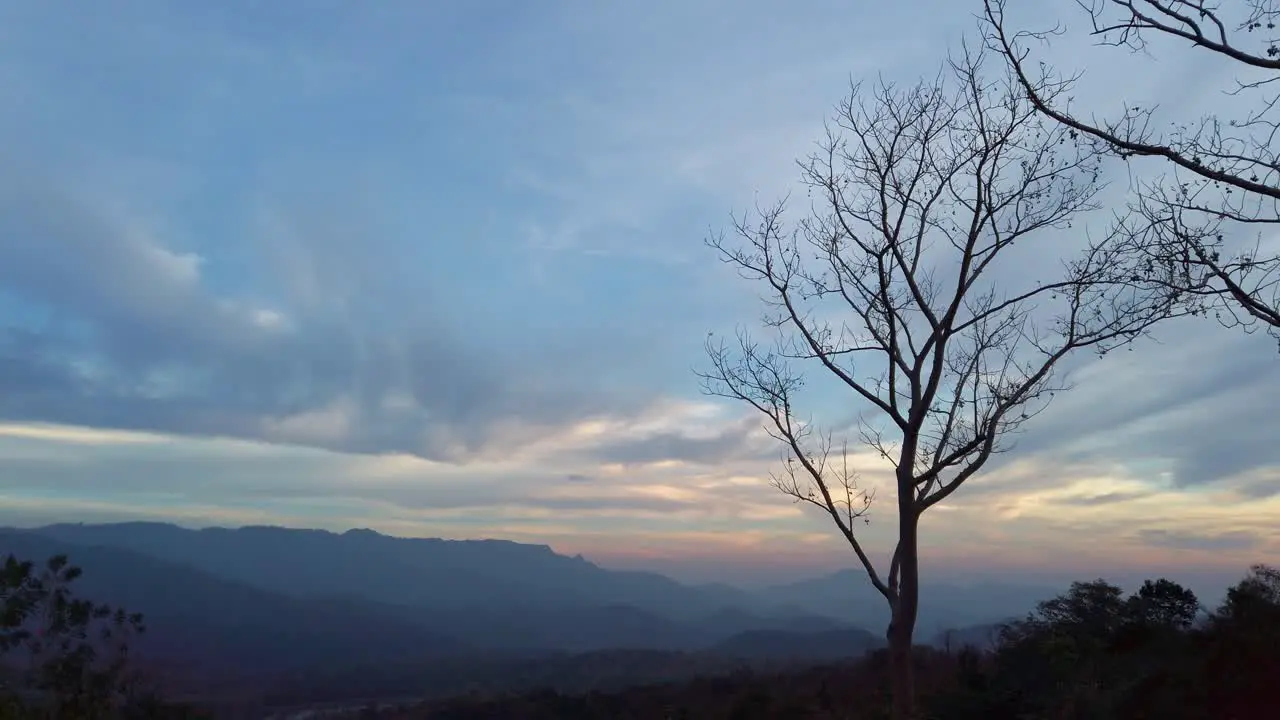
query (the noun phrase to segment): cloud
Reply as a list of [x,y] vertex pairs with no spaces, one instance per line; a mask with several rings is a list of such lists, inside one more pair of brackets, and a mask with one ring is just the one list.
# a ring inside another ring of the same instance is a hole
[[751,460],[772,461],[779,457],[780,451],[775,442],[762,432],[763,418],[750,414],[739,419],[730,419],[705,428],[679,428],[653,431],[637,436],[620,438],[599,443],[591,449],[590,454],[603,461],[629,465],[642,465],[674,461],[707,465],[722,465],[734,461]]
[[1108,492],[1090,495],[1057,498],[1052,501],[1060,504],[1087,507],[1122,503],[1150,496],[1149,492],[1138,491],[1118,492]]
[[[414,81],[421,95],[391,99],[352,81],[370,68],[336,64],[324,19],[290,37],[287,69],[263,73],[273,52],[226,16],[177,47],[164,30],[191,34],[193,18],[167,11],[138,26],[113,21],[92,48],[127,68],[162,49],[199,81],[156,108],[153,122],[167,129],[127,152],[110,152],[121,127],[96,123],[74,94],[53,94],[46,103],[62,121],[53,131],[40,108],[14,110],[14,136],[31,138],[30,149],[4,163],[5,217],[0,223],[0,328],[0,416],[19,421],[257,439],[363,452],[405,452],[458,461],[509,451],[590,418],[632,418],[691,387],[689,354],[726,303],[713,298],[700,268],[671,269],[669,261],[698,244],[702,215],[720,217],[726,207],[681,205],[694,179],[670,180],[676,156],[724,135],[720,108],[742,99],[755,80],[744,72],[721,100],[705,97],[674,145],[654,125],[632,126],[612,84],[570,77],[567,93],[518,92],[495,105],[476,93],[490,77],[520,69],[491,59],[469,67],[475,86],[449,88]],[[553,224],[589,208],[610,208],[579,226],[660,262],[640,268],[627,257],[557,258],[552,283],[532,282],[514,230],[547,214]],[[708,463],[735,451],[745,430],[715,430],[710,438],[661,433],[599,450],[629,463],[689,458]],[[440,139],[421,152],[409,148],[420,129],[390,126],[385,144],[352,130],[387,114],[361,110],[356,98],[413,111],[439,101]],[[526,182],[482,196],[450,182],[493,159],[495,175],[568,178],[557,204]],[[67,78],[66,62],[35,42],[8,48],[27,81]],[[693,81],[649,87],[653,111],[693,97]],[[401,67],[393,49],[422,46],[394,33],[366,60],[389,72]],[[43,138],[96,137],[100,146],[71,146],[53,163]],[[515,53],[534,36],[514,25],[493,53]],[[50,18],[31,12],[21,28],[32,37],[49,30]],[[770,90],[788,92],[788,71],[804,72],[804,62],[775,71]],[[245,126],[224,111],[259,108],[261,126]],[[594,30],[563,46],[584,52],[601,40]],[[381,16],[358,29],[366,35],[397,29]],[[614,24],[572,13],[560,18],[581,32],[580,22]],[[605,163],[579,175],[577,162],[595,156]],[[340,101],[341,112],[316,114],[316,103]],[[809,114],[799,104],[769,126]],[[698,46],[700,34],[692,27],[682,37],[687,49]],[[316,139],[328,130],[341,138],[322,148]],[[693,14],[705,22],[718,13],[705,6]],[[617,67],[621,79],[646,68]],[[733,121],[746,141],[754,127]],[[558,112],[576,106],[578,123]],[[668,24],[648,31],[670,37]],[[281,132],[284,118],[302,124]],[[229,84],[237,74],[259,80]]]
[[1247,532],[1231,532],[1212,535],[1206,535],[1164,530],[1141,530],[1137,536],[1144,542],[1153,546],[1180,549],[1207,550],[1231,550],[1252,549],[1258,546],[1262,540],[1254,534]]
[[1246,499],[1255,500],[1266,500],[1280,495],[1280,466],[1271,466],[1254,468],[1235,477],[1234,490]]
[[1139,341],[1131,349],[1078,365],[1066,376],[1074,387],[1058,397],[1015,438],[1011,451],[993,458],[983,472],[955,496],[954,503],[984,502],[993,496],[1047,498],[1046,492],[1067,490],[1083,479],[1111,478],[1114,482],[1080,490],[1074,495],[1054,495],[1053,502],[1061,504],[1137,500],[1142,494],[1208,490],[1246,493],[1263,498],[1269,496],[1269,479],[1280,466],[1280,452],[1270,438],[1272,409],[1280,399],[1279,369],[1272,340],[1221,328],[1211,321],[1185,321],[1158,328],[1156,340]]
[[[779,496],[764,479],[773,463],[745,460],[720,466],[673,462],[627,466],[572,452],[571,445],[541,446],[538,456],[477,460],[461,466],[407,455],[363,455],[258,442],[115,433],[108,438],[55,426],[0,426],[0,462],[7,468],[0,489],[9,516],[46,521],[168,517],[192,524],[276,523],[341,530],[359,526],[417,536],[500,537],[553,544],[558,549],[632,567],[645,558],[683,556],[703,569],[714,555],[745,564],[749,555],[764,573],[813,573],[852,562],[826,516]],[[1112,572],[1169,561],[1173,552],[1205,567],[1242,567],[1255,555],[1280,547],[1274,528],[1277,498],[1259,501],[1242,496],[1234,485],[1258,481],[1248,475],[1207,494],[1152,486],[1114,464],[1063,466],[1033,456],[1018,464],[1020,474],[1039,482],[1009,481],[1001,477],[1009,467],[979,479],[926,518],[927,562],[939,572],[1037,570]],[[861,535],[875,558],[886,561],[893,528],[891,500],[882,495]],[[1185,533],[1210,539],[1244,532],[1259,540],[1252,547],[1222,539],[1212,552],[1187,542],[1177,546],[1165,533]],[[594,435],[603,440],[629,431],[623,426]],[[867,484],[882,483],[878,473],[868,473]]]
[[[175,251],[139,222],[103,210],[67,183],[41,174],[23,175],[10,164],[0,178],[4,201],[0,232],[0,282],[7,290],[8,323],[0,332],[0,413],[11,419],[86,426],[250,438],[364,452],[408,452],[436,458],[463,459],[493,445],[524,441],[591,415],[637,412],[653,401],[642,388],[608,387],[607,370],[624,371],[643,360],[628,347],[574,353],[568,336],[503,339],[467,331],[464,322],[443,315],[440,304],[417,309],[409,319],[389,321],[375,313],[394,310],[396,288],[374,301],[359,301],[379,287],[372,267],[365,276],[355,264],[345,264],[349,288],[329,306],[306,294],[272,293],[284,303],[276,308],[218,289],[215,277],[230,268],[194,254]],[[311,294],[337,289],[338,265],[309,271]],[[339,260],[322,246],[312,246],[308,258]]]
[[[506,536],[534,537],[538,527],[570,549],[591,549],[585,538],[611,533],[615,551],[626,545],[626,537],[689,532],[692,528],[733,537],[747,528],[779,539],[809,532],[793,523],[800,511],[776,500],[770,489],[757,479],[747,481],[719,471],[673,466],[631,469],[558,459],[541,468],[521,463],[480,461],[463,466],[407,456],[371,456],[245,441],[135,435],[104,442],[98,435],[45,426],[9,426],[0,427],[0,460],[7,470],[0,487],[8,511],[46,519],[76,519],[77,513],[135,515],[207,518],[216,523],[255,521],[266,513],[277,513],[280,522],[344,529],[355,526],[412,530],[412,534],[455,537]],[[33,514],[24,509],[39,506],[46,508]],[[565,482],[566,477],[592,480]]]

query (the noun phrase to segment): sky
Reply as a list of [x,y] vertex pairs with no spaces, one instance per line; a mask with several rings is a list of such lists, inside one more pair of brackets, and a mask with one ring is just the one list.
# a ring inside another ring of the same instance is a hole
[[[655,569],[682,578],[771,583],[853,566],[831,525],[768,487],[779,454],[745,408],[702,395],[693,370],[705,367],[704,339],[759,317],[758,291],[721,264],[703,241],[742,211],[796,188],[796,158],[806,155],[853,79],[930,77],[975,24],[980,2],[716,1],[590,3],[565,1],[179,3],[141,0],[63,5],[0,0],[0,362],[0,524],[158,519],[191,526],[267,524],[458,538],[498,537],[550,545],[611,567]],[[1007,453],[923,521],[924,572],[935,577],[1070,578],[1165,572],[1239,578],[1250,563],[1280,556],[1280,446],[1274,442],[1280,371],[1274,340],[1191,320],[1169,324],[1128,352],[1071,363],[1074,383]],[[1057,65],[1086,71],[1074,98],[1105,110],[1127,99],[1191,112],[1225,101],[1211,83],[1224,69],[1186,63],[1178,52],[1151,63],[1092,47],[1080,32],[1036,53]],[[877,557],[888,556],[892,505],[877,505],[864,532]],[[864,485],[884,487],[885,467],[857,449]],[[822,405],[829,418],[859,411],[854,399],[833,394]],[[1019,16],[1045,21],[1049,4],[1024,3]]]

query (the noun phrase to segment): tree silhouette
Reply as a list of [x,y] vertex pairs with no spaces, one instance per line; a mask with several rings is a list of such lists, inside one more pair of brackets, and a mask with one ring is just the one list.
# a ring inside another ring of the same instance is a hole
[[1200,609],[1196,596],[1190,590],[1163,578],[1155,581],[1147,580],[1135,594],[1129,598],[1126,609],[1127,619],[1131,622],[1150,627],[1185,630],[1193,624]]
[[[1095,204],[1099,150],[1076,142],[1077,132],[1043,119],[1007,73],[988,78],[981,53],[965,52],[933,80],[908,88],[855,85],[837,112],[818,151],[800,165],[812,201],[810,212],[791,228],[785,221],[786,199],[735,222],[735,243],[720,234],[709,241],[727,263],[764,287],[770,345],[740,330],[735,342],[708,340],[711,369],[701,374],[705,392],[745,402],[766,417],[766,428],[785,448],[783,471],[773,477],[775,487],[796,501],[817,507],[833,521],[892,612],[888,632],[896,718],[914,715],[914,691],[910,653],[919,602],[919,520],[922,513],[950,496],[1064,387],[1055,367],[1073,352],[1087,348],[1102,352],[1133,340],[1171,310],[1166,297],[1118,277],[1106,243],[1093,244],[1082,257],[1064,263],[1059,277],[1033,278],[1010,262],[1010,249],[1065,228]],[[798,407],[805,381],[800,365],[819,367],[865,411],[858,425],[859,440],[894,467],[898,541],[885,574],[872,562],[857,533],[873,498],[858,486],[846,443],[802,417]]]
[[144,630],[141,615],[75,597],[70,586],[81,574],[80,568],[70,565],[65,554],[52,557],[39,570],[32,561],[20,561],[9,554],[0,570],[0,657],[15,676],[0,689],[10,709],[26,707],[23,717],[34,717],[39,708],[45,708],[55,718],[103,718],[122,705],[135,689],[128,668],[128,638]]

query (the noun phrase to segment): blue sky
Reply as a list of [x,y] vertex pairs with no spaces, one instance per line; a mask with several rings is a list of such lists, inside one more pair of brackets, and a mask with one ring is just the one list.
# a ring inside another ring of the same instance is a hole
[[[0,392],[0,522],[161,518],[193,525],[269,523],[456,537],[498,536],[540,542],[610,564],[734,578],[799,576],[849,562],[829,527],[766,487],[775,452],[742,409],[701,397],[694,375],[706,335],[755,318],[754,290],[723,268],[701,241],[736,212],[784,193],[850,79],[883,75],[906,81],[935,72],[948,47],[973,28],[980,3],[736,2],[155,2],[126,0],[67,9],[50,3],[0,2]],[[1054,406],[1020,447],[930,520],[935,567],[1003,573],[1158,566],[1242,569],[1249,560],[1280,551],[1280,456],[1270,431],[1279,369],[1269,342],[1198,324],[1170,327],[1161,341],[1078,371],[1079,388]],[[1168,63],[1085,79],[1078,96],[1103,102],[1141,92],[1194,106],[1221,100],[1188,84],[1208,71]],[[1065,41],[1045,57],[1075,67],[1085,46]],[[856,412],[834,396],[824,412]]]

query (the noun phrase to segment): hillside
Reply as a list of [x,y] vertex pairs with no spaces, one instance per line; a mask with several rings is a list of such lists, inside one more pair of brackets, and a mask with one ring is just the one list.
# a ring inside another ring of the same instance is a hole
[[756,630],[739,633],[713,646],[709,652],[723,656],[751,660],[787,661],[799,662],[829,661],[859,657],[871,650],[883,647],[884,637],[859,629],[845,629],[816,632],[791,632],[779,630]]
[[[841,689],[883,687],[881,635],[807,615],[761,615],[729,606],[692,623],[626,604],[555,607],[514,603],[510,612],[494,604],[471,612],[387,603],[361,597],[358,584],[343,595],[291,596],[125,548],[76,544],[36,531],[0,530],[0,554],[39,559],[65,553],[86,573],[74,583],[76,596],[124,606],[147,615],[148,632],[132,645],[141,668],[167,697],[204,706],[228,717],[252,717],[329,708],[356,709],[371,703],[416,705],[383,717],[526,717],[589,717],[616,718],[623,707],[635,717],[665,717],[672,706],[725,717],[793,717],[804,708],[834,712],[831,675],[791,674],[824,662],[854,663],[862,679],[838,678]],[[920,638],[949,646],[945,651],[918,648],[930,691],[948,709],[976,702],[982,718],[1011,702],[1036,704],[1044,693],[1098,686],[1093,671],[1130,673],[1127,688],[1183,673],[1211,675],[1230,685],[1242,666],[1272,667],[1275,643],[1259,640],[1258,629],[1274,627],[1277,574],[1259,565],[1201,625],[1191,621],[1200,603],[1174,583],[1149,584],[1129,598],[1103,581],[1073,584],[1066,595],[1040,605],[996,639],[993,625],[962,627],[950,637]],[[1087,663],[1059,662],[1062,636],[1096,630],[1107,633],[1084,644],[1100,655]],[[311,531],[277,531],[267,536],[306,544]],[[360,555],[359,539],[345,562],[376,564],[376,557]],[[724,676],[735,671],[756,673],[675,686],[698,676]],[[1106,702],[1138,702],[1141,695],[1122,690]],[[1084,673],[1063,685],[1045,672]],[[1090,625],[1069,613],[1088,619],[1103,614],[1115,621]],[[1204,698],[1168,696],[1167,703],[1204,702]],[[731,699],[707,691],[716,685],[731,689]],[[1044,696],[1047,703],[1076,702],[1070,697]],[[981,593],[956,594],[957,601],[970,602]],[[809,686],[799,696],[791,690],[793,681]],[[625,691],[645,683],[668,684]],[[956,653],[963,643],[979,646]]]
[[37,528],[32,532],[74,543],[118,547],[197,567],[210,573],[276,592],[306,597],[347,595],[356,587],[362,596],[377,601],[432,610],[520,609],[527,610],[629,605],[668,617],[692,620],[728,607],[764,608],[748,594],[725,586],[688,586],[654,573],[605,570],[579,557],[559,556],[548,547],[497,540],[451,540],[389,537],[370,530],[351,530],[344,533],[265,527],[187,529],[163,523],[122,523],[118,524],[62,524]]
[[[813,632],[858,626],[879,633],[887,622],[886,604],[859,572],[851,570],[752,592],[723,585],[688,585],[655,573],[610,571],[579,557],[559,555],[546,546],[494,540],[459,541],[390,537],[365,529],[341,533],[268,527],[186,529],[171,524],[137,522],[114,524],[60,524],[24,531],[70,543],[114,547],[199,569],[207,574],[277,594],[303,599],[376,603],[388,614],[485,650],[554,650],[584,652],[613,648],[688,650],[705,648],[738,633],[757,630]],[[988,584],[967,585],[929,584],[923,587],[919,627],[921,637],[932,637],[948,630],[988,624],[1015,617],[1054,591],[1036,585]]]
[[162,523],[123,523],[99,525],[77,524],[52,525],[21,532],[76,545],[110,547],[197,569],[208,575],[270,593],[306,600],[379,606],[379,612],[484,651],[556,651],[585,652],[615,648],[680,650],[700,650],[738,633],[753,630],[816,630],[851,627],[851,623],[817,615],[778,611],[770,601],[727,586],[689,586],[654,573],[607,571],[579,557],[560,556],[545,546],[492,540],[462,541],[394,538],[363,529],[340,533],[267,527],[188,529]]
[[218,578],[196,569],[117,548],[80,546],[29,533],[0,530],[0,553],[39,559],[65,553],[86,572],[77,582],[77,593],[144,614],[147,632],[133,643],[146,665],[165,667],[174,682],[184,687],[192,677],[211,683],[238,682],[255,676],[309,670],[341,657],[351,662],[433,658],[466,654],[470,649],[455,637],[433,632],[369,602],[308,600],[271,593],[240,583]]
[[[708,611],[714,601],[747,594],[726,588],[698,588],[646,573],[612,573],[580,559],[556,555],[546,548],[499,542],[401,541],[365,531],[340,534],[272,528],[191,531],[168,525],[142,523],[122,525],[66,525],[27,530],[0,529],[0,553],[38,560],[64,553],[86,572],[77,583],[80,594],[145,614],[148,632],[135,644],[142,662],[161,671],[166,688],[201,697],[270,693],[281,702],[341,700],[367,693],[419,696],[456,693],[472,688],[515,690],[550,683],[567,690],[685,677],[744,664],[802,663],[841,657],[856,657],[879,642],[878,636],[822,616],[759,612],[760,602],[727,603]],[[534,571],[539,567],[565,584],[578,577],[584,588],[556,585]],[[690,607],[662,613],[683,597]]]
[[[989,624],[1020,616],[1030,607],[1055,594],[1054,588],[1027,584],[995,583],[977,583],[966,585],[935,583],[924,583],[921,588],[919,616],[917,630],[920,637],[929,637],[948,630]],[[857,618],[860,626],[878,630],[888,624],[888,611],[885,601],[871,585],[862,571],[844,570],[830,575],[768,588],[760,592],[760,601],[768,605],[793,607],[804,613],[833,617]]]

